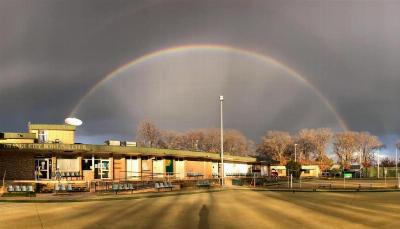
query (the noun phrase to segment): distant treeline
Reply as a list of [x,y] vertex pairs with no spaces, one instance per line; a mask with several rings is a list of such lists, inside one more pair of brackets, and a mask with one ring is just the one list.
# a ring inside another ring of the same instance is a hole
[[[233,129],[224,129],[224,151],[233,155],[238,155],[242,156],[247,155],[258,156],[279,161],[281,165],[286,165],[288,161],[294,160],[296,151],[296,160],[303,164],[319,164],[324,170],[335,163],[327,154],[328,149],[334,153],[338,158],[337,162],[345,167],[349,167],[353,163],[357,163],[361,162],[364,167],[368,167],[372,165],[376,158],[376,151],[384,147],[378,137],[366,132],[347,131],[334,133],[331,129],[325,128],[317,129],[303,129],[293,135],[287,132],[281,131],[269,131],[262,138],[260,143],[256,144],[252,141],[246,138],[240,131]],[[189,130],[183,133],[167,130],[159,130],[153,122],[148,120],[144,120],[139,125],[137,131],[137,141],[139,146],[164,148],[169,149],[176,149],[211,152],[220,152],[220,129],[216,128],[198,129]],[[388,164],[388,166],[395,164],[393,160],[386,158],[382,160],[383,165]]]

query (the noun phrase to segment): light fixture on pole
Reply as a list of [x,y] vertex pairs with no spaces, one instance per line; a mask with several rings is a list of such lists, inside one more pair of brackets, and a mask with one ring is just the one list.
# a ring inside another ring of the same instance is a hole
[[221,148],[221,156],[220,154],[221,160],[221,186],[224,186],[224,175],[225,177],[224,170],[224,156],[223,135],[223,106],[224,96],[222,95],[221,94],[219,98],[220,100],[220,122],[221,128],[220,126],[221,136],[221,144],[220,142]]

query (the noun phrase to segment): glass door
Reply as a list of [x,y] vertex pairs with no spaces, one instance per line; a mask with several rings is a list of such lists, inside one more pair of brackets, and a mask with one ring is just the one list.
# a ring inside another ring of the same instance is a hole
[[95,159],[94,170],[94,178],[97,179],[109,179],[110,177],[110,160],[108,159]]
[[50,177],[50,168],[49,161],[51,161],[47,158],[41,158],[39,159],[35,159],[35,177],[37,180],[44,179],[49,179]]
[[101,179],[108,179],[109,177],[109,160],[101,160],[100,169],[100,175]]

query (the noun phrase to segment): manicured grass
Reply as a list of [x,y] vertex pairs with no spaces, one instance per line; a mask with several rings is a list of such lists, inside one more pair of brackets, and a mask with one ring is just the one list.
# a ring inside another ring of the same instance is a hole
[[400,225],[400,192],[366,193],[353,192],[349,193],[303,192],[279,192],[240,190],[227,190],[229,191],[199,193],[188,195],[175,195],[150,198],[123,200],[80,202],[42,203],[0,203],[0,211],[2,215],[0,219],[0,225],[6,225],[10,228],[132,228],[289,228],[297,227],[306,228],[396,228]]
[[35,197],[36,195],[36,193],[20,192],[21,193],[17,192],[12,192],[14,193],[4,193],[3,192],[2,197]]

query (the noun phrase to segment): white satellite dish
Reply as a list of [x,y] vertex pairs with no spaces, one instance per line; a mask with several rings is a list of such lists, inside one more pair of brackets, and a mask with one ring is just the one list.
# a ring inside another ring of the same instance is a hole
[[83,124],[83,123],[80,119],[74,118],[66,118],[65,121],[65,123],[71,125],[75,126],[79,126]]

